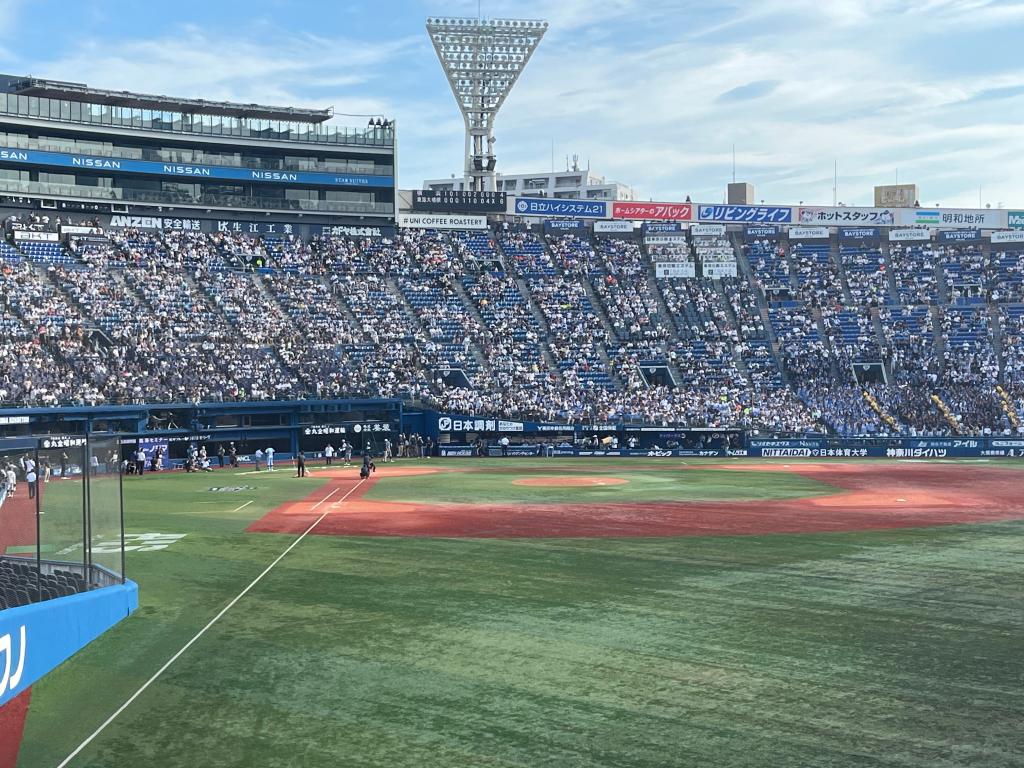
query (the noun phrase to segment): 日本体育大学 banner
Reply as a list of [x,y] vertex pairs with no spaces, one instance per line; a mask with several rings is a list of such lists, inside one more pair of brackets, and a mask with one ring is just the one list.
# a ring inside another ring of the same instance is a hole
[[702,261],[702,273],[705,278],[728,277],[737,277],[737,262],[733,260],[731,261]]
[[684,261],[662,262],[660,261],[655,263],[656,278],[693,278],[696,274],[694,261]]
[[386,188],[394,186],[394,177],[386,175],[344,174],[282,170],[271,170],[138,160],[44,151],[6,148],[0,147],[0,163],[9,163],[67,168],[93,172],[129,173],[181,177],[199,180],[203,179],[245,181],[269,183],[293,183],[332,186],[348,186]]
[[790,223],[792,220],[793,208],[788,206],[719,205],[712,205],[700,204],[697,208],[697,220],[702,221],[733,222],[740,223]]
[[619,219],[671,221],[689,221],[692,217],[692,203],[644,202],[615,201],[611,205],[611,212],[612,218]]

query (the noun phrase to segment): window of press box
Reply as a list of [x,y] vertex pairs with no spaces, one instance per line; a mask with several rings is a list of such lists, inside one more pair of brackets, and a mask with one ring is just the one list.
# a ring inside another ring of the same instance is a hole
[[354,202],[360,202],[369,203],[374,202],[374,197],[373,193],[345,191],[341,190],[325,190],[323,199],[329,201]]

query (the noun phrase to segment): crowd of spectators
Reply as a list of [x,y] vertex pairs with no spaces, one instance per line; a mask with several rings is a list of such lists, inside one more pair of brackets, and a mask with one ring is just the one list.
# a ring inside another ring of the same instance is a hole
[[[789,255],[775,243],[756,243],[747,248],[753,279],[654,279],[651,255],[633,237],[550,236],[508,229],[499,233],[402,230],[391,238],[296,237],[126,229],[69,241],[64,259],[32,262],[7,243],[0,251],[0,402],[38,405],[366,396],[407,398],[450,411],[574,421],[624,419],[797,433],[831,430],[841,434],[946,434],[957,431],[1002,431],[1010,427],[1004,404],[992,394],[1000,381],[1016,410],[1024,409],[1023,309],[1001,308],[999,334],[989,328],[987,307],[971,305],[964,285],[984,285],[990,299],[1020,292],[1019,262],[998,253],[986,262],[976,248],[893,248],[891,259],[900,306],[889,301],[887,262],[877,250],[844,251],[837,264],[825,250],[796,246]],[[857,384],[850,372],[852,361],[884,359],[891,384]],[[667,367],[676,386],[652,385],[643,364]],[[786,299],[770,289],[790,282],[791,264],[799,289]],[[840,267],[851,290],[844,296]],[[465,380],[441,374],[461,370]],[[873,312],[883,333],[879,346]],[[757,288],[769,291],[764,306]]]

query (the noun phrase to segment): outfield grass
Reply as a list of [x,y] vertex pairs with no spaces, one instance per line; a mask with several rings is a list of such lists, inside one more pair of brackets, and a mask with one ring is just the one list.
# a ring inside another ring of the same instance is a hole
[[[1021,766],[1024,758],[1024,522],[865,533],[652,539],[472,540],[308,537],[71,764],[85,768],[266,766],[272,768],[498,766]],[[128,554],[129,575],[141,584],[141,609],[36,686],[19,767],[54,767],[295,539],[290,536],[244,533],[246,526],[281,502],[315,491],[324,478],[297,480],[284,470],[275,475],[222,473],[126,479],[129,532],[187,533],[165,551]],[[254,485],[238,493],[210,493],[208,486]],[[738,489],[750,493],[751,478],[733,473]],[[422,477],[382,481],[377,491]]]

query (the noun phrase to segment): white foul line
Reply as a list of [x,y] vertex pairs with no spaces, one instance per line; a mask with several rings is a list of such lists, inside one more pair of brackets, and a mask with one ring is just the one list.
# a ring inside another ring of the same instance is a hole
[[232,509],[232,513],[238,512],[254,502],[254,500],[251,500],[244,503],[240,506],[233,510]]
[[[360,479],[348,492],[323,513],[260,574],[232,600],[128,699],[70,754],[56,768],[64,768],[86,747],[98,736],[135,700],[239,601],[254,587],[291,551],[329,515],[333,507],[347,499],[365,480]],[[314,511],[341,489],[335,488],[309,510]]]

